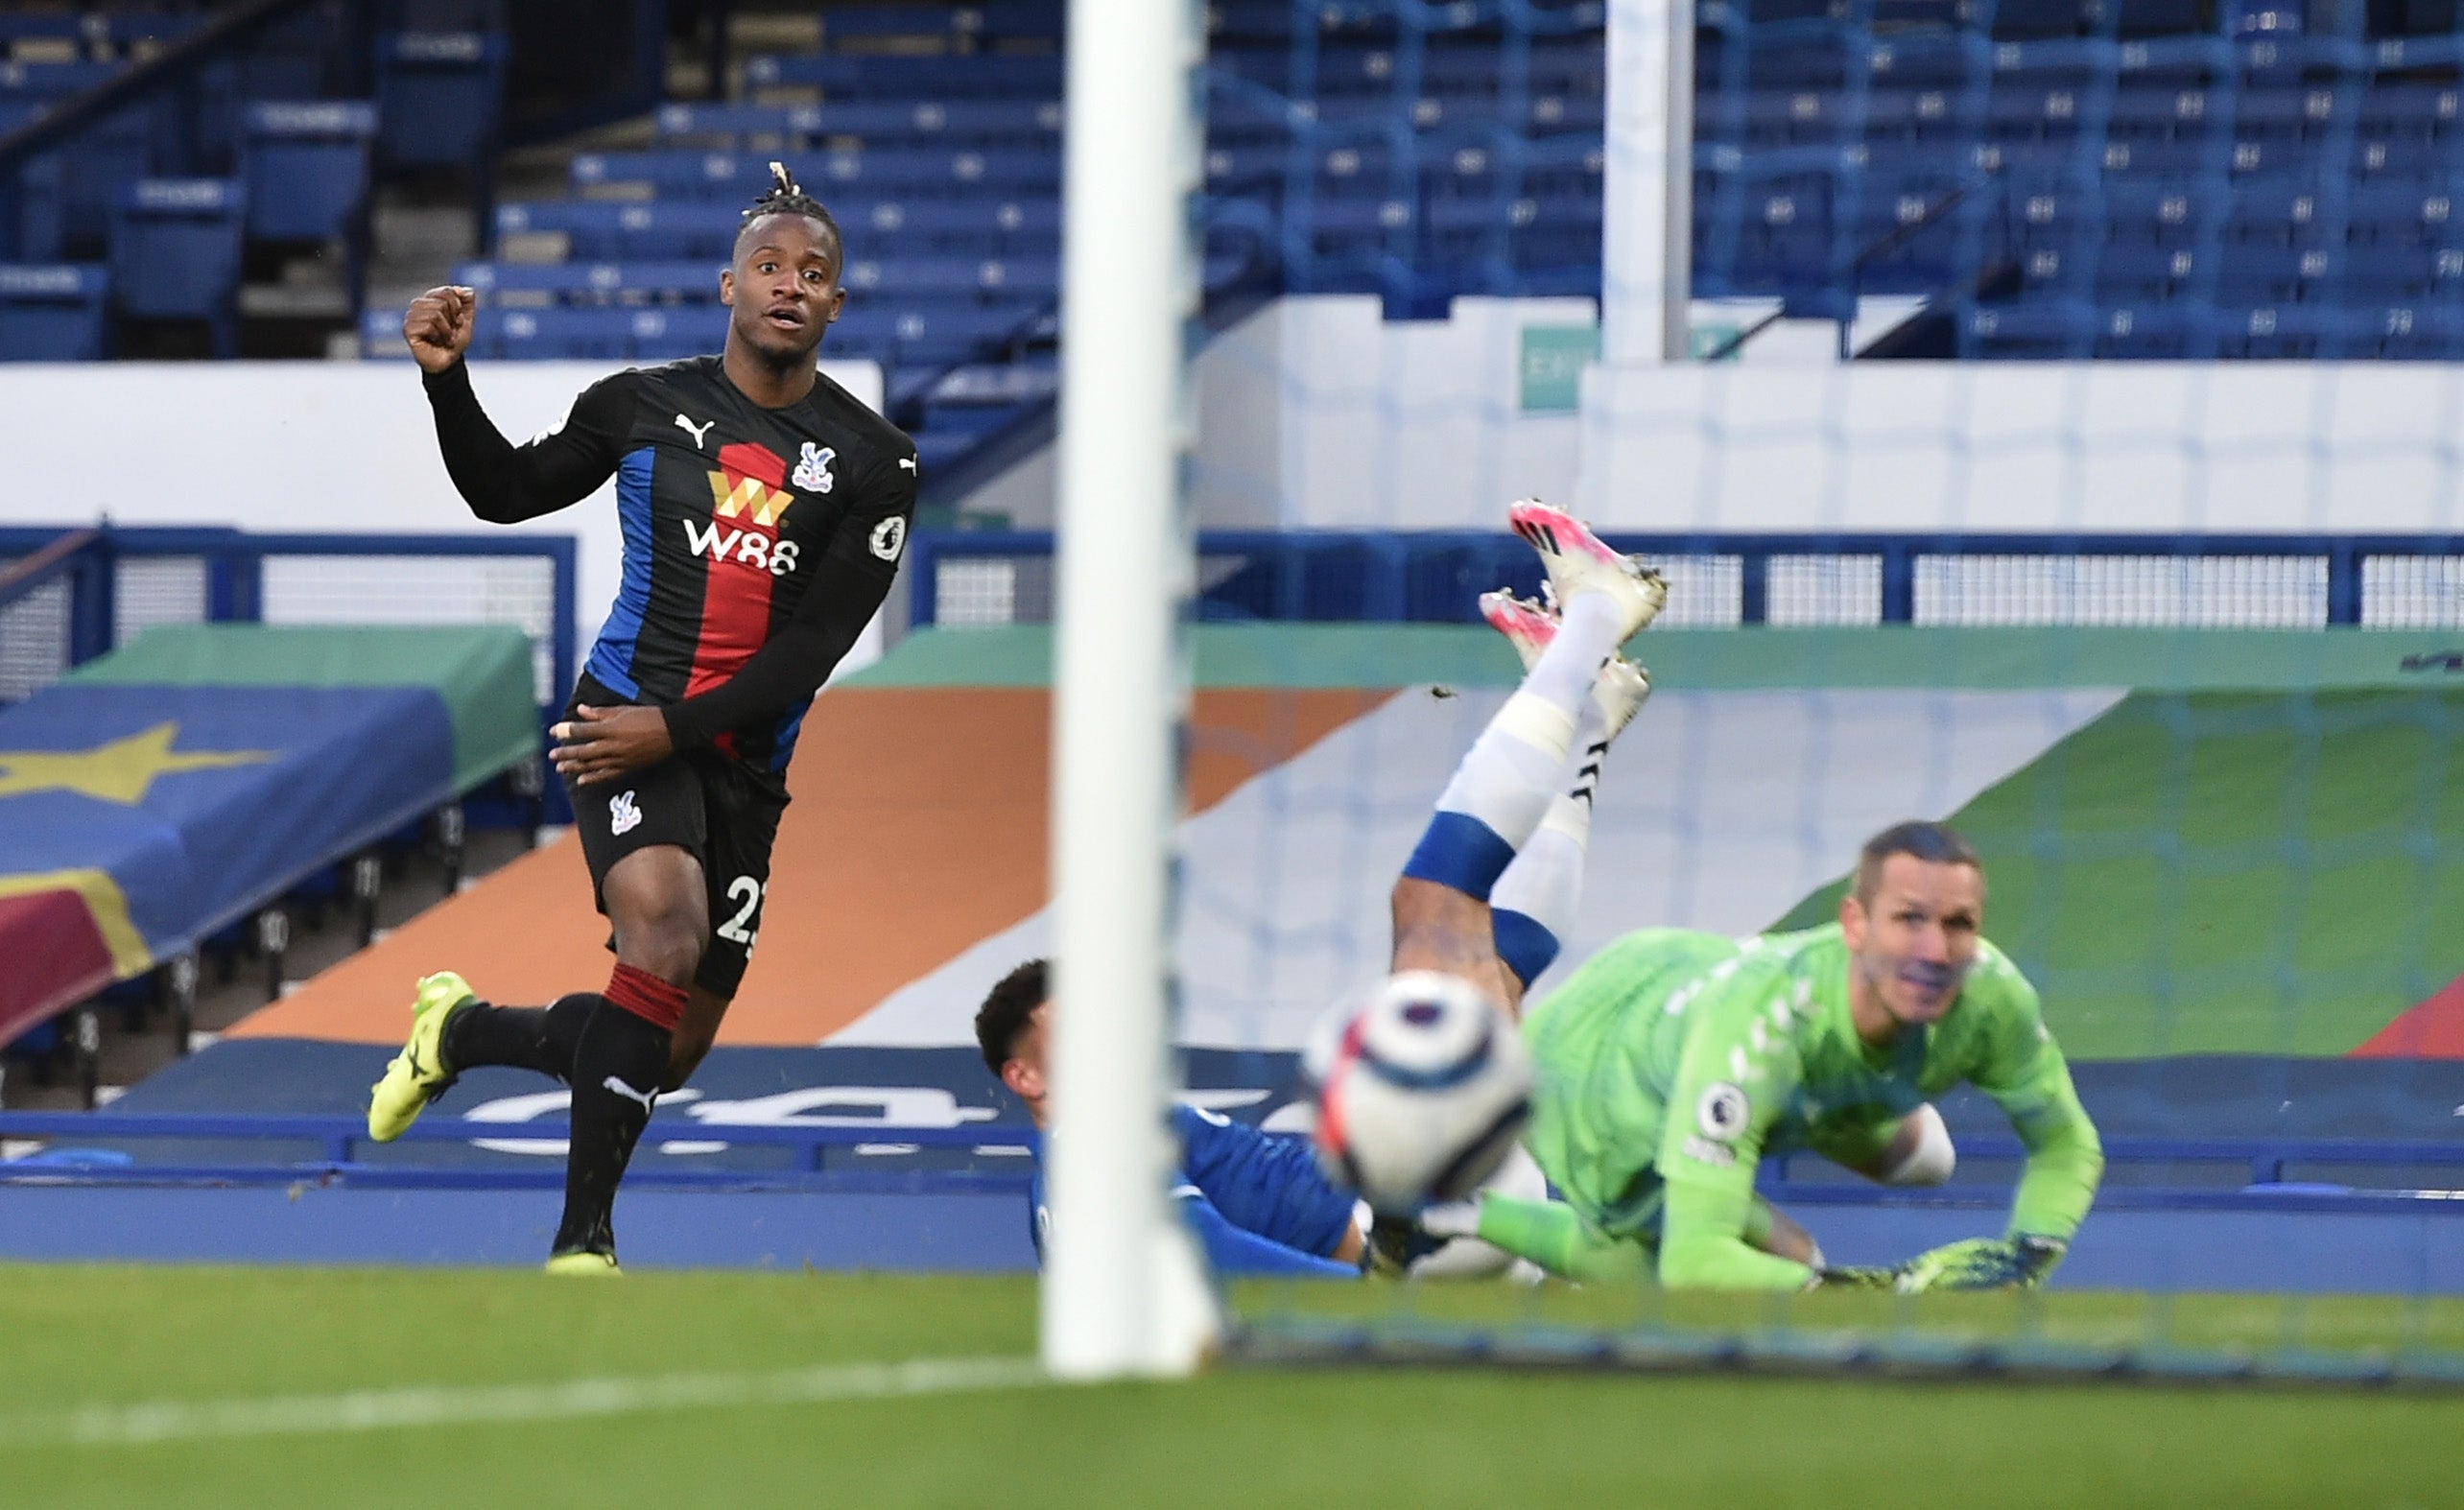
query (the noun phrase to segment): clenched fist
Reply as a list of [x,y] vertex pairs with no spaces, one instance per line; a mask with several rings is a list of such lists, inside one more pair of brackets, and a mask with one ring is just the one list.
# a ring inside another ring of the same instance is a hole
[[478,298],[474,289],[461,286],[447,286],[431,289],[413,301],[405,315],[404,337],[419,366],[428,373],[441,372],[462,357],[473,338]]

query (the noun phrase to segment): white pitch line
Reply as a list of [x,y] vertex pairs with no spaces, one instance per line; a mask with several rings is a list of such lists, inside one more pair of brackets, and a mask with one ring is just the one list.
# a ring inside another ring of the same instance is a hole
[[827,1365],[788,1371],[588,1379],[547,1384],[416,1387],[296,1396],[101,1405],[0,1420],[0,1448],[133,1446],[177,1441],[378,1430],[468,1424],[493,1425],[687,1408],[788,1404],[1019,1388],[1046,1381],[1038,1363],[1027,1358],[986,1357]]

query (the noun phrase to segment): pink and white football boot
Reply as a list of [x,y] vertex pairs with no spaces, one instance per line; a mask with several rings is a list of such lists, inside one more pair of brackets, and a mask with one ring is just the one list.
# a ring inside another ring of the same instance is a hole
[[1509,507],[1509,522],[1515,532],[1537,551],[1547,571],[1551,600],[1560,608],[1577,595],[1589,593],[1605,595],[1620,607],[1623,625],[1620,644],[1651,623],[1665,604],[1669,586],[1661,573],[1608,548],[1577,518],[1535,499],[1525,499]]
[[[1555,637],[1558,618],[1541,603],[1517,597],[1509,591],[1501,588],[1481,595],[1478,601],[1483,619],[1512,644],[1527,672]],[[1617,654],[1604,662],[1591,694],[1602,716],[1607,736],[1612,742],[1635,717],[1651,691],[1647,670]]]

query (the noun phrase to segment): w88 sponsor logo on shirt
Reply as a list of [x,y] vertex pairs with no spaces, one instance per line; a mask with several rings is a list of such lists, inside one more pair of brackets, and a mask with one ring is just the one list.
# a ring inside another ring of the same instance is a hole
[[704,529],[692,520],[682,521],[692,554],[717,561],[734,561],[749,567],[767,570],[775,577],[794,571],[799,552],[796,542],[781,540],[750,529],[733,529],[715,519]]
[[786,461],[766,447],[750,443],[734,443],[722,448],[719,458],[721,470],[708,473],[713,501],[712,515],[706,527],[689,519],[683,522],[691,553],[719,563],[728,561],[781,577],[796,569],[798,551],[795,542],[778,539],[781,522],[797,498],[785,488]]

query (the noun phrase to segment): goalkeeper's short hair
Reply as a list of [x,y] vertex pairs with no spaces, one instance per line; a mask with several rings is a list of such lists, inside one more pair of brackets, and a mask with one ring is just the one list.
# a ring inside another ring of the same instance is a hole
[[1860,905],[1869,905],[1879,886],[1884,865],[1890,857],[1904,854],[1931,863],[1962,864],[1983,871],[1978,851],[1968,839],[1947,824],[1927,820],[1907,820],[1888,827],[1869,839],[1862,847],[1855,878],[1854,894]]

